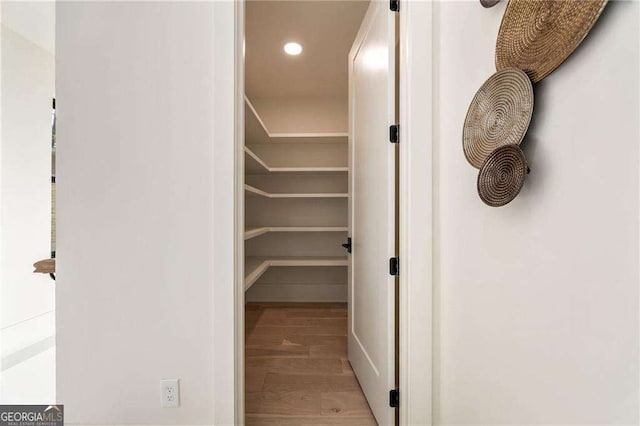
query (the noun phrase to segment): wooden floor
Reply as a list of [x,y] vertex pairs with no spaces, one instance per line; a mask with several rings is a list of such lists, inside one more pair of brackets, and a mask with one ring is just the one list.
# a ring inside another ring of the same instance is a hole
[[246,360],[246,410],[246,425],[297,425],[377,425],[347,359],[347,304],[271,303],[247,303],[246,308]]

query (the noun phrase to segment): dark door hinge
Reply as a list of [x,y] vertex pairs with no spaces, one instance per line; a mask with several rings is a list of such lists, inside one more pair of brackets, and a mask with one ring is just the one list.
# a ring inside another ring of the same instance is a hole
[[351,237],[348,237],[347,239],[347,243],[341,245],[348,251],[346,252],[350,253],[352,252],[352,241]]
[[399,393],[398,389],[394,389],[389,391],[389,401],[390,407],[396,408],[399,407]]
[[397,257],[391,257],[389,261],[389,267],[390,275],[394,276],[399,275],[399,258]]
[[399,143],[399,125],[391,125],[389,129],[389,138],[391,143]]
[[399,12],[400,6],[400,1],[398,0],[390,0],[390,10],[394,12]]

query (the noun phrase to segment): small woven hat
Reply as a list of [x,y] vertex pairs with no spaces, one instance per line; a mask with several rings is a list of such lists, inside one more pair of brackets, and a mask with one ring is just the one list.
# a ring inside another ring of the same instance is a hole
[[513,68],[507,68],[492,75],[480,88],[470,104],[465,120],[463,130],[463,151],[469,163],[476,168],[480,168],[489,154],[493,152],[499,146],[514,144],[520,144],[529,126],[533,110],[534,99],[532,83],[523,71]]
[[496,46],[496,70],[514,67],[524,70],[535,84],[555,70],[577,47],[586,36],[599,17],[608,0],[509,0],[499,31]]
[[488,205],[494,207],[502,206],[513,200],[519,194],[524,182],[525,176],[528,172],[528,167],[524,154],[518,145],[513,144],[499,147],[493,152],[488,157],[482,166],[478,175],[477,186],[478,193],[483,202]]

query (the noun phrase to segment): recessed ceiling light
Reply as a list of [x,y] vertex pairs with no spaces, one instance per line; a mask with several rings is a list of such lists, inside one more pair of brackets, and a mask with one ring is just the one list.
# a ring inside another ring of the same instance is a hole
[[287,54],[292,55],[298,55],[303,51],[302,47],[299,43],[293,42],[289,42],[284,45],[284,50]]

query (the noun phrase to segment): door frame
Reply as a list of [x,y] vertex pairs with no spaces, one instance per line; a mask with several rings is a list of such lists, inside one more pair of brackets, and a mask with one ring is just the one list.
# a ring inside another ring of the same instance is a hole
[[244,65],[245,21],[245,0],[234,0],[234,96],[234,144],[235,162],[234,166],[235,210],[235,222],[234,263],[235,267],[234,294],[234,357],[235,363],[233,371],[234,375],[235,393],[229,392],[228,395],[233,395],[234,425],[244,425],[245,407],[244,397],[245,393],[245,356],[245,311],[244,262],[245,258],[244,247],[245,210],[245,194],[244,146],[245,120],[244,114],[245,108],[245,87],[244,83],[245,73]]
[[[434,192],[433,185],[434,154],[432,150],[432,141],[437,135],[434,104],[437,100],[437,76],[434,76],[432,58],[437,49],[433,35],[437,33],[437,21],[433,17],[435,5],[431,1],[425,2],[406,0],[401,2],[399,31],[400,45],[399,65],[400,71],[400,138],[399,255],[400,259],[399,292],[399,363],[400,425],[432,425],[433,375],[433,271],[434,259],[433,244],[436,215],[433,209]],[[244,425],[244,180],[244,0],[230,2],[216,2],[216,8],[224,11],[216,15],[216,24],[220,23],[220,30],[214,29],[215,34],[223,33],[216,45],[216,58],[223,55],[232,66],[221,67],[213,88],[224,92],[222,101],[218,96],[216,103],[230,106],[234,114],[227,114],[224,120],[215,119],[216,125],[228,124],[233,136],[233,163],[215,175],[221,179],[223,174],[233,185],[231,204],[234,212],[233,238],[223,244],[233,252],[233,291],[224,293],[225,297],[216,299],[214,289],[215,353],[221,350],[220,341],[232,342],[232,360],[227,357],[220,361],[214,356],[214,406],[214,424],[225,425],[232,418],[235,425]],[[217,281],[213,288],[223,286],[229,281]],[[229,90],[228,81],[234,81],[233,92]],[[233,327],[228,326],[229,315],[232,316]]]
[[437,89],[433,73],[433,60],[436,47],[433,36],[438,30],[436,20],[432,17],[436,2],[404,0],[400,6],[400,85],[399,104],[400,110],[400,149],[399,218],[400,222],[399,243],[400,272],[399,277],[399,366],[400,425],[431,425],[433,421],[433,335],[434,326],[433,267],[435,263],[433,247],[435,224],[433,171],[435,163],[432,145],[437,133],[436,107]]

